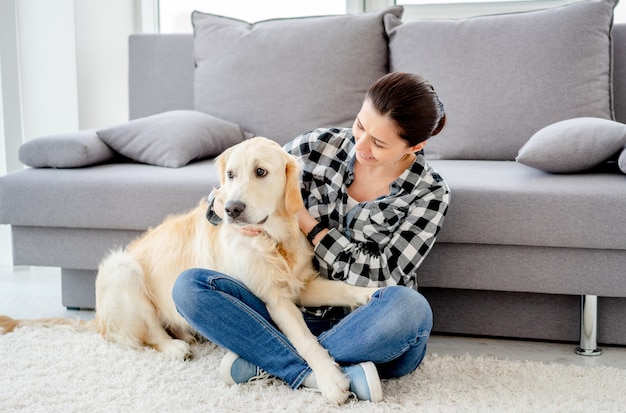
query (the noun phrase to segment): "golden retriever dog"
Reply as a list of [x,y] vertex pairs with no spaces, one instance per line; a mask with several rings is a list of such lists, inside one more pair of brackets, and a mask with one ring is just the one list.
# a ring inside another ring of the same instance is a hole
[[[356,307],[369,301],[376,289],[351,286],[345,283],[321,278],[312,266],[312,247],[299,229],[297,213],[303,206],[299,185],[300,169],[298,162],[275,142],[265,138],[257,137],[231,147],[216,159],[221,184],[215,196],[228,208],[236,209],[237,213],[226,214],[222,223],[216,226],[206,220],[207,202],[203,201],[189,213],[170,217],[128,245],[125,249],[112,252],[101,262],[96,281],[96,309],[94,321],[60,319],[16,320],[0,316],[0,332],[7,333],[20,326],[65,324],[73,325],[78,329],[96,330],[109,340],[134,348],[151,347],[171,357],[183,359],[190,357],[190,346],[196,335],[192,328],[177,312],[172,297],[172,289],[178,275],[186,269],[194,267],[209,268],[237,278],[246,284],[254,294],[264,301],[273,320],[313,370],[322,393],[333,403],[342,403],[349,395],[349,381],[338,366],[309,330],[298,306],[317,306],[330,305]],[[259,236],[244,236],[236,227],[246,227],[263,230]]]

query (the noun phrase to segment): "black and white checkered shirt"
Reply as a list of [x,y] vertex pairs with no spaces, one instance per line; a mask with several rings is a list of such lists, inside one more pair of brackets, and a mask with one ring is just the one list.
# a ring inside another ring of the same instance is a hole
[[300,159],[303,166],[303,197],[308,210],[315,218],[331,230],[315,248],[315,259],[321,275],[331,279],[342,280],[355,285],[370,286],[404,285],[417,289],[416,272],[433,245],[442,225],[448,207],[450,192],[446,182],[426,162],[423,155],[419,152],[412,166],[390,185],[390,194],[372,201],[362,202],[349,210],[347,189],[354,179],[355,141],[351,129],[317,129],[298,137],[284,146],[286,150]]

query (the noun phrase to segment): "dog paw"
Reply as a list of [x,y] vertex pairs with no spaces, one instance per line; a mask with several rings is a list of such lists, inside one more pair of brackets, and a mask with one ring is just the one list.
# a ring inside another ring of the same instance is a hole
[[377,287],[373,288],[368,288],[369,292],[368,297],[368,302],[370,301],[373,295],[377,292],[383,288],[380,287]]
[[329,401],[335,404],[340,404],[346,401],[350,394],[349,389],[350,383],[348,378],[341,370],[338,366],[334,365],[329,368],[322,371],[317,371],[316,374],[317,383],[320,391]]
[[374,293],[381,289],[379,288],[374,288],[366,287],[364,288],[360,288],[361,291],[360,291],[355,300],[357,305],[358,306],[366,304],[370,301]]
[[177,339],[173,339],[160,344],[158,347],[158,351],[159,351],[166,356],[172,359],[185,360],[190,360],[192,357],[192,352],[189,344],[182,340]]

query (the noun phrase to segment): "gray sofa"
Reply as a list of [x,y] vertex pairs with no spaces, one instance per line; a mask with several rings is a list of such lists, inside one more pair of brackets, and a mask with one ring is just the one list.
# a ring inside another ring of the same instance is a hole
[[[193,17],[196,35],[133,35],[130,39],[130,125],[153,115],[178,110],[197,110],[239,126],[244,140],[248,133],[271,137],[282,143],[314,127],[350,126],[369,84],[387,71],[414,71],[431,80],[441,97],[449,119],[446,130],[427,145],[425,152],[434,168],[447,180],[452,192],[452,203],[439,239],[418,273],[419,287],[433,305],[436,332],[577,342],[588,352],[595,350],[596,339],[605,344],[626,344],[626,213],[626,177],[618,167],[626,168],[626,155],[617,160],[626,138],[621,122],[626,121],[626,25],[611,26],[612,1],[605,0],[580,3],[542,11],[467,19],[400,22],[401,7],[362,15],[275,20],[250,26],[241,21],[197,13]],[[96,267],[108,249],[125,244],[169,214],[188,211],[218,183],[211,155],[174,168],[134,161],[142,150],[127,151],[115,141],[112,149],[88,147],[82,163],[62,166],[49,160],[62,151],[42,138],[22,155],[29,168],[0,177],[0,223],[12,225],[14,264],[62,267],[63,305],[74,308],[93,308]],[[102,139],[107,133],[85,131],[64,136],[65,142]],[[552,124],[582,118],[578,126],[547,129]]]

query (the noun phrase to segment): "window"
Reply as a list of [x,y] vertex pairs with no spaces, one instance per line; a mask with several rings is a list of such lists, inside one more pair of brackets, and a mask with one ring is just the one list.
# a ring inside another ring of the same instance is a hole
[[[499,13],[516,12],[553,7],[581,1],[582,0],[395,0],[395,4],[406,6],[403,20],[410,20],[420,18],[454,18]],[[626,23],[626,2],[620,2],[615,9],[614,21],[617,23]]]
[[[159,31],[163,33],[179,33],[192,32],[190,14],[195,10],[227,16],[251,22],[268,19],[314,15],[342,14],[349,12],[367,11],[381,8],[394,4],[405,6],[404,21],[427,18],[456,18],[498,13],[516,12],[557,6],[577,2],[582,0],[385,0],[271,0],[221,0],[142,0],[142,2],[158,4],[158,19]],[[626,23],[626,1],[622,1],[615,9],[615,23]]]
[[[557,3],[560,1],[558,0],[495,0],[396,0],[395,3],[399,5],[415,5],[420,4],[424,5],[427,4],[448,5],[452,3],[458,4],[461,3],[518,3],[522,2],[529,3]],[[571,2],[578,1],[580,0],[564,0],[563,2]]]
[[218,1],[196,0],[159,0],[159,31],[163,33],[177,33],[192,32],[190,14],[195,10],[236,18],[251,22],[274,18],[294,17],[311,15],[346,14],[346,0],[316,0],[312,1],[274,0],[261,1],[257,0],[230,0]]

